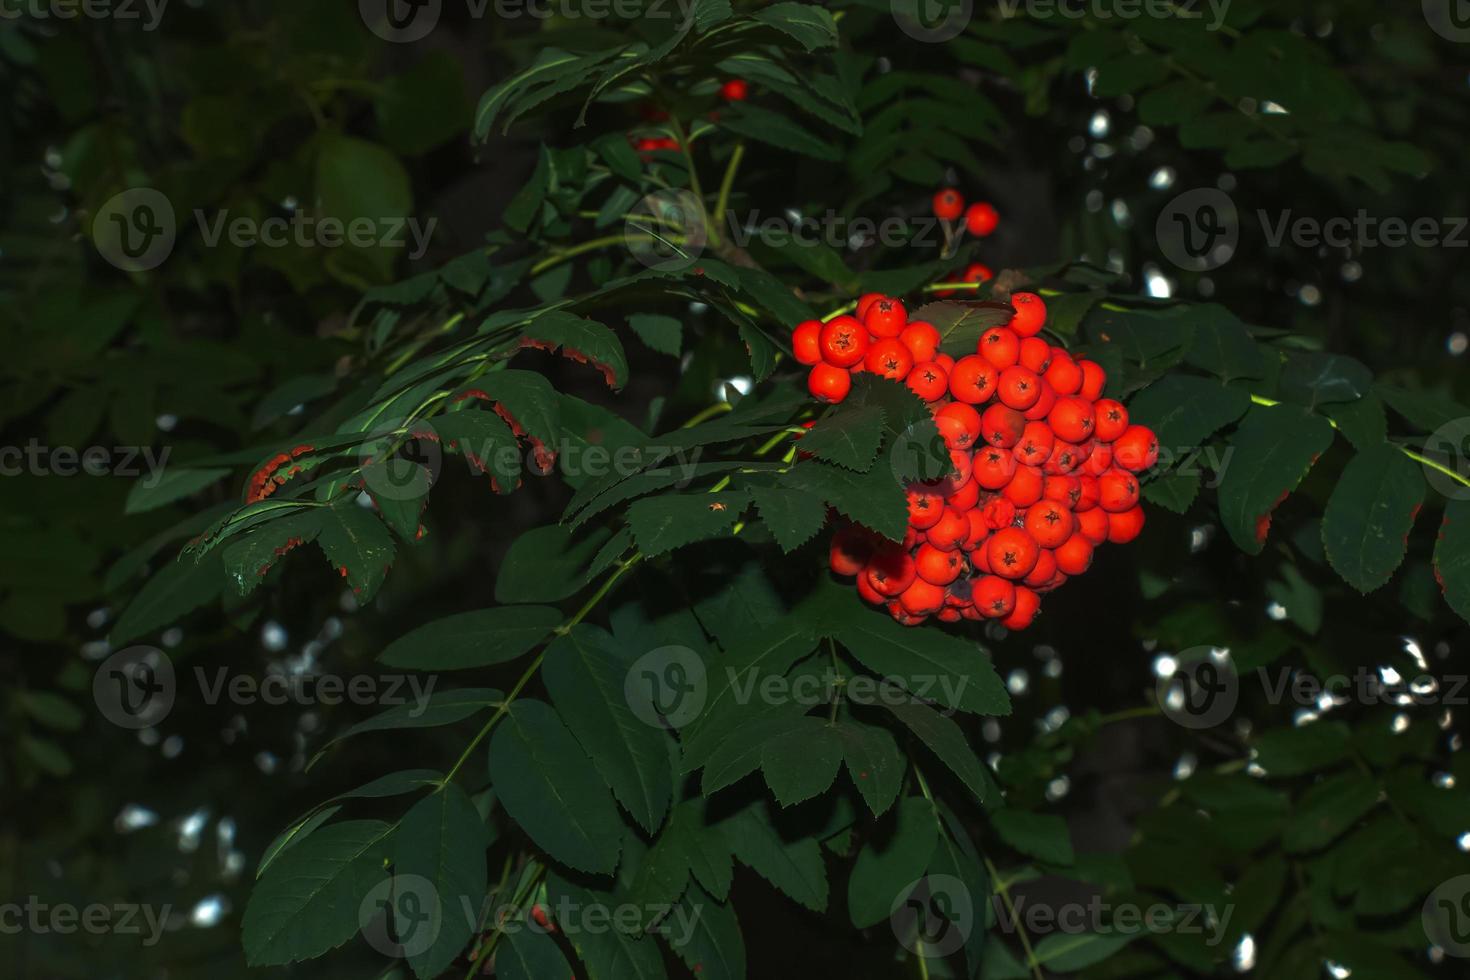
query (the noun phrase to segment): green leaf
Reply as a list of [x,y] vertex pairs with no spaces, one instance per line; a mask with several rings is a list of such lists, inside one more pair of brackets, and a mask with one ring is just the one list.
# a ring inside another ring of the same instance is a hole
[[587,873],[610,874],[616,869],[621,845],[621,824],[613,799],[594,770],[591,761],[553,710],[542,702],[520,700],[513,704],[491,737],[489,752],[490,775],[500,804],[536,844],[555,860]]
[[718,826],[735,858],[758,874],[779,890],[800,904],[816,912],[825,910],[828,899],[828,883],[825,865],[820,846],[812,836],[787,837],[778,827],[766,802],[758,799],[720,822]]
[[691,874],[707,892],[722,900],[727,897],[733,880],[733,860],[722,834],[706,825],[704,800],[689,800],[674,807],[668,824],[659,835],[639,865],[633,888],[639,902],[649,906],[673,903],[686,892]]
[[865,843],[857,855],[849,881],[847,901],[852,924],[860,930],[887,920],[896,902],[911,889],[924,874],[937,843],[938,823],[933,804],[921,797],[910,797],[902,801],[890,819],[882,822],[880,832]]
[[553,642],[547,651],[541,675],[557,711],[592,760],[594,768],[627,811],[649,834],[655,833],[667,813],[673,791],[673,778],[665,732],[634,715],[625,693],[626,681],[642,651],[615,643],[612,636],[599,628],[581,624]]
[[886,728],[846,719],[836,724],[836,732],[843,745],[844,757],[850,777],[874,815],[879,816],[888,810],[898,797],[908,765],[892,733]]
[[1463,619],[1470,620],[1470,499],[1458,499],[1447,503],[1433,558],[1434,573],[1448,603]]
[[676,928],[661,929],[660,933],[678,958],[702,980],[745,980],[747,974],[744,942],[733,906],[716,902],[696,886],[673,911],[668,922],[673,923],[688,923],[693,926],[686,932]]
[[820,459],[860,472],[869,471],[876,459],[885,434],[884,425],[885,413],[881,406],[870,404],[853,404],[840,406],[818,420],[801,438],[800,447]]
[[221,553],[222,562],[226,573],[235,584],[241,595],[248,595],[264,578],[278,560],[291,550],[316,539],[321,525],[320,515],[313,509],[271,521],[224,548]]
[[[653,939],[630,934],[614,922],[608,928],[566,928],[565,934],[586,970],[587,980],[666,980],[667,974],[659,948]],[[616,907],[617,897],[614,893],[598,891],[581,886],[552,871],[547,874],[547,894],[553,910],[566,906],[585,914],[589,910]]]
[[1302,480],[1316,460],[1332,444],[1333,430],[1325,420],[1293,406],[1279,405],[1271,407],[1254,406],[1231,438],[1234,455],[1226,467],[1219,491],[1219,498],[1222,521],[1237,547],[1249,554],[1259,554],[1264,547],[1273,511]]
[[1168,472],[1160,475],[1143,486],[1142,492],[1145,499],[1177,514],[1185,514],[1197,497],[1201,484],[1201,477],[1197,472],[1191,473]]
[[1362,593],[1370,592],[1386,584],[1407,553],[1408,536],[1427,489],[1420,467],[1394,447],[1385,443],[1357,454],[1348,465],[1329,498],[1322,524],[1322,540],[1329,563],[1348,583]]
[[603,374],[608,386],[614,390],[620,390],[627,381],[628,366],[625,352],[615,333],[603,324],[560,310],[554,310],[536,317],[525,327],[522,343],[551,351],[560,350],[563,355],[577,361],[588,362]]
[[550,184],[552,167],[550,153],[543,144],[539,150],[536,165],[526,183],[518,190],[502,213],[501,220],[506,226],[523,233],[527,231],[540,213]]
[[760,517],[784,552],[789,553],[803,545],[819,532],[826,521],[826,509],[822,501],[806,493],[788,488],[751,486],[750,493]]
[[793,618],[784,620],[777,626],[751,630],[722,656],[709,678],[709,690],[702,715],[684,733],[683,771],[691,772],[705,764],[717,747],[728,743],[747,719],[751,709],[746,692],[758,691],[763,679],[784,676],[795,663],[813,651],[816,641],[810,630]]
[[979,760],[971,749],[959,727],[951,720],[919,702],[904,704],[886,704],[890,711],[923,742],[960,781],[981,801],[985,800],[988,779]]
[[784,808],[825,793],[833,784],[843,759],[843,745],[831,726],[824,720],[813,717],[802,717],[793,728],[785,729],[763,742],[760,749],[762,772],[778,803]]
[[[465,911],[478,908],[488,888],[486,858],[490,838],[484,821],[465,792],[452,782],[418,802],[404,816],[394,837],[395,876],[418,876],[430,882],[435,900],[420,911],[424,917],[415,921],[415,930],[425,929],[435,938],[422,950],[412,949],[408,959],[418,977],[435,977],[442,973],[468,944],[474,933],[475,923]],[[405,946],[415,946],[408,939]]]
[[21,690],[17,695],[17,702],[31,718],[51,729],[57,731],[73,732],[81,729],[86,717],[80,709],[70,701],[59,695],[43,691]]
[[1340,722],[1318,721],[1304,726],[1263,731],[1254,741],[1255,760],[1265,771],[1268,777],[1291,777],[1328,767],[1346,758],[1349,751],[1351,733],[1347,726]]
[[345,228],[365,220],[372,223],[374,242],[365,247],[349,241],[329,252],[328,267],[344,268],[353,259],[362,261],[373,276],[365,285],[374,285],[391,281],[394,263],[405,242],[405,235],[389,235],[393,228],[409,217],[413,208],[412,187],[407,173],[396,155],[381,145],[330,132],[320,138],[315,175],[316,200],[321,217],[335,219]]
[[121,615],[109,634],[109,642],[116,648],[121,648],[144,635],[171,625],[189,613],[219,597],[225,580],[210,564],[198,565],[192,561],[174,560],[161,568],[150,577]]
[[1055,933],[1045,936],[1034,947],[1035,962],[1053,973],[1072,973],[1106,960],[1137,938],[1138,932],[1120,934],[1066,933]]
[[504,943],[495,957],[496,976],[502,980],[544,980],[572,976],[573,972],[555,941],[549,935],[527,922],[523,913],[517,927],[506,931]]
[[332,746],[346,739],[368,732],[388,730],[418,729],[453,724],[492,706],[498,706],[505,699],[502,691],[490,688],[463,688],[432,693],[427,698],[417,697],[412,702],[396,705],[370,718],[353,725],[324,745],[317,755],[317,759]]
[[1261,348],[1251,337],[1244,324],[1224,307],[1212,304],[1193,308],[1193,338],[1185,356],[1186,363],[1212,373],[1227,382],[1244,378],[1262,378],[1266,371],[1265,357]]
[[1451,397],[1436,393],[1421,392],[1379,382],[1375,384],[1373,389],[1394,411],[1422,432],[1432,432],[1444,426],[1470,415],[1470,409]]
[[1292,351],[1287,353],[1279,380],[1279,387],[1283,398],[1312,408],[1321,404],[1353,401],[1365,395],[1372,387],[1373,377],[1370,369],[1357,360],[1343,355],[1312,351]]
[[578,531],[556,524],[530,530],[520,535],[512,544],[501,563],[495,589],[495,600],[504,603],[531,603],[560,601],[580,591],[588,582],[588,567],[601,548],[612,538],[611,532],[600,528],[587,531]]
[[727,535],[739,519],[749,502],[749,495],[743,491],[724,491],[717,493],[667,494],[638,500],[628,507],[627,520],[637,545],[646,557],[654,557],[696,542]]
[[477,384],[498,405],[513,427],[517,426],[526,433],[534,446],[545,446],[556,452],[561,437],[560,400],[557,393],[543,375],[534,372],[517,370],[504,370],[485,375]]
[[992,301],[973,302],[939,301],[922,306],[910,312],[910,320],[930,323],[940,332],[942,352],[958,358],[976,353],[981,335],[993,327],[1006,325],[1014,317],[1014,310],[1009,304]]
[[139,480],[132,485],[127,496],[124,511],[128,515],[147,512],[167,505],[197,492],[212,485],[232,472],[229,468],[170,468],[154,480]]
[[46,774],[59,779],[63,779],[71,775],[74,770],[74,765],[69,755],[60,745],[48,738],[41,738],[29,735],[21,735],[19,741],[19,747],[35,766]]
[[646,345],[654,351],[676,357],[680,356],[682,340],[682,322],[676,318],[669,316],[646,314],[636,314],[628,317],[628,325]]
[[1249,395],[1239,389],[1229,388],[1213,380],[1171,373],[1135,395],[1129,406],[1130,422],[1150,427],[1158,437],[1160,447],[1175,453],[1185,452],[1201,446],[1216,432],[1240,418],[1250,407]]
[[1000,809],[989,813],[991,826],[1005,843],[1022,854],[1055,865],[1071,865],[1075,857],[1066,822],[1061,816],[1010,809]]
[[433,427],[446,449],[461,452],[475,469],[490,476],[495,490],[502,494],[509,494],[520,484],[522,473],[522,455],[515,436],[503,420],[492,411],[467,408],[441,416],[434,421]]
[[723,111],[718,124],[737,136],[773,145],[783,150],[835,163],[841,159],[841,152],[838,148],[814,135],[804,127],[785,116],[767,109],[747,104],[740,104],[737,110]]
[[824,501],[849,518],[895,541],[903,539],[908,519],[907,501],[903,489],[886,466],[875,466],[868,473],[858,474],[840,467],[814,460],[801,461],[780,479],[784,486],[812,495],[816,499]]
[[395,556],[394,542],[381,520],[369,511],[350,500],[344,504],[321,509],[321,526],[317,540],[329,563],[342,574],[360,604],[370,602],[385,579]]
[[836,625],[831,634],[869,670],[881,678],[893,680],[918,697],[935,701],[950,708],[986,715],[1005,715],[1010,713],[1010,699],[985,650],[977,644],[937,630],[920,630],[901,626],[887,616],[856,606],[850,620]]
[[426,624],[392,642],[377,659],[384,664],[421,670],[453,670],[493,665],[517,659],[534,648],[562,622],[563,614],[550,606],[502,606],[452,615]]
[[837,46],[837,31],[834,17],[829,11],[815,4],[795,2],[779,2],[762,8],[753,14],[753,19],[785,33],[798,42],[808,52]]
[[1336,403],[1325,406],[1323,410],[1336,424],[1339,430],[1358,451],[1366,451],[1375,447],[1387,440],[1388,432],[1387,418],[1383,402],[1376,393],[1370,391],[1367,395],[1354,401]]
[[1288,853],[1316,850],[1330,843],[1354,825],[1377,804],[1380,793],[1377,783],[1360,772],[1350,771],[1329,778],[1312,786],[1296,801],[1282,841],[1283,847]]
[[254,886],[242,919],[242,941],[249,966],[278,966],[313,958],[349,941],[360,930],[359,906],[375,884],[384,879],[392,826],[378,820],[356,820],[325,826],[281,855]]

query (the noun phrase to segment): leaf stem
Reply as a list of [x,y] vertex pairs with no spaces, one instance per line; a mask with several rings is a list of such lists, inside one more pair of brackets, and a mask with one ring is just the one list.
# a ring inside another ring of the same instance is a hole
[[736,175],[741,165],[745,151],[745,141],[737,141],[722,179],[717,198],[713,220],[716,226],[722,226],[728,205],[728,201]]
[[988,873],[1011,921],[1015,926],[1016,932],[1026,956],[1027,963],[1035,980],[1044,980],[1043,976],[1028,934],[1023,923],[1017,913],[1009,891],[1009,887],[1004,881],[995,865],[987,855],[982,857]]

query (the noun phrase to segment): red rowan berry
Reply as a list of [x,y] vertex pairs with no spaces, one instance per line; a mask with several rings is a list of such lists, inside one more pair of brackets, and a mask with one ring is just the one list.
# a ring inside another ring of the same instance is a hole
[[1018,363],[1035,373],[1039,375],[1044,375],[1050,365],[1052,358],[1052,347],[1044,340],[1035,336],[1023,338],[1020,342]]
[[1033,371],[1017,364],[1005,369],[1000,373],[997,390],[1000,401],[1011,408],[1022,411],[1031,407],[1038,401],[1041,393],[1041,380]]
[[945,593],[943,587],[917,577],[898,597],[904,611],[915,616],[925,615],[935,613],[943,607]]
[[975,453],[973,461],[973,478],[983,489],[994,491],[1005,487],[1012,479],[1018,466],[1014,456],[1003,448],[995,447],[985,447]]
[[1027,509],[1024,526],[1042,548],[1056,548],[1068,539],[1073,531],[1075,522],[1073,512],[1052,501],[1041,501]]
[[845,399],[851,388],[851,376],[847,370],[825,363],[819,363],[812,367],[808,377],[808,388],[810,393],[819,400],[830,403],[837,403]]
[[1088,511],[1096,507],[1100,496],[1100,490],[1096,477],[1088,474],[1080,474],[1078,478],[1079,495],[1073,507],[1073,511],[1082,512]]
[[889,597],[897,596],[911,585],[918,576],[912,557],[907,553],[897,548],[885,548],[870,559],[863,573],[868,579],[869,583],[876,592]]
[[1131,474],[1117,470],[1112,470],[1098,477],[1099,495],[1098,506],[1105,511],[1115,513],[1127,511],[1137,505],[1139,497],[1138,479]]
[[951,187],[942,189],[935,193],[932,202],[933,214],[944,221],[952,221],[959,217],[964,209],[964,198],[957,189]]
[[904,306],[899,300],[887,297],[881,297],[871,304],[862,318],[863,325],[876,337],[887,338],[899,337],[907,322],[907,316]]
[[1058,397],[1050,385],[1043,377],[1040,396],[1035,404],[1023,412],[1024,418],[1028,421],[1042,421],[1046,419],[1056,402]]
[[942,551],[953,551],[958,549],[960,544],[969,533],[969,522],[960,512],[951,507],[946,507],[940,520],[926,532],[926,544]]
[[860,320],[864,319],[871,306],[879,300],[886,298],[883,294],[874,292],[863,294],[859,299],[856,305],[855,313],[856,317]]
[[864,359],[864,366],[867,371],[888,379],[900,381],[904,380],[912,369],[914,363],[912,355],[908,348],[895,338],[886,338],[875,341],[868,349]]
[[1094,434],[1097,439],[1111,443],[1120,437],[1128,428],[1129,416],[1125,406],[1113,399],[1100,399],[1095,402],[1094,409],[1095,422],[1094,427]]
[[955,580],[963,570],[964,561],[959,551],[940,549],[927,542],[919,546],[915,554],[914,562],[918,577],[924,581],[937,586],[946,586]]
[[1000,326],[987,329],[981,336],[977,345],[977,352],[1000,371],[1017,363],[1019,358],[1020,337],[1007,327]]
[[950,374],[950,392],[958,401],[970,404],[979,404],[988,400],[995,391],[999,375],[997,369],[984,358],[977,354],[963,357],[956,362],[954,369]]
[[861,571],[873,553],[873,543],[869,535],[854,526],[846,526],[833,535],[829,555],[829,564],[834,573],[844,576],[855,576]]
[[748,85],[745,80],[736,78],[727,81],[721,86],[720,94],[725,100],[731,102],[744,101],[748,95]]
[[964,513],[970,528],[962,544],[962,550],[968,553],[973,552],[988,536],[991,530],[986,520],[983,510],[979,508],[974,508]]
[[962,402],[954,402],[945,406],[935,414],[934,420],[947,447],[952,450],[970,448],[979,440],[982,428],[981,415],[972,407]]
[[865,601],[874,605],[884,605],[888,598],[874,589],[867,574],[864,570],[856,576],[855,585],[860,597]]
[[914,321],[900,329],[899,338],[910,350],[916,363],[931,361],[936,357],[941,339],[938,331],[933,325],[923,321]]
[[907,386],[922,400],[931,402],[943,398],[948,389],[948,376],[939,365],[932,361],[916,363],[906,379]]
[[829,365],[846,368],[861,362],[868,348],[869,340],[867,330],[854,318],[846,315],[837,317],[823,325],[819,337],[819,345],[822,357]]
[[1091,437],[1094,424],[1093,407],[1091,402],[1076,396],[1059,397],[1047,417],[1047,421],[1059,439],[1071,443],[1081,443]]
[[1079,393],[1085,398],[1095,401],[1100,397],[1106,382],[1106,374],[1100,365],[1090,360],[1079,360],[1078,363],[1083,375]]
[[1066,351],[1053,347],[1052,352],[1052,362],[1044,376],[1053,389],[1059,396],[1072,395],[1079,391],[1083,378],[1081,370]]
[[986,443],[992,446],[1009,449],[1019,442],[1025,429],[1026,421],[1020,412],[999,403],[995,403],[988,406],[982,415],[982,436]]
[[980,487],[973,479],[969,467],[967,467],[966,480],[955,490],[945,497],[947,505],[962,513],[969,511],[976,505],[980,491]]
[[987,542],[987,554],[991,568],[994,574],[1013,580],[1023,578],[1035,567],[1040,549],[1036,541],[1021,528],[1007,527],[996,531]]
[[1058,474],[1045,476],[1043,495],[1045,499],[1052,500],[1070,509],[1075,509],[1081,495],[1081,486],[1078,478],[1070,475]]
[[1079,575],[1085,573],[1090,566],[1093,557],[1094,543],[1080,533],[1076,533],[1055,549],[1054,555],[1059,571],[1067,575]]
[[969,233],[978,237],[986,237],[993,233],[998,225],[998,214],[994,206],[988,202],[981,202],[970,205],[964,212],[966,229]]
[[1142,508],[1136,506],[1128,510],[1108,515],[1109,524],[1108,541],[1119,544],[1125,544],[1135,539],[1142,531],[1145,520]]
[[[1074,511],[1076,526],[1074,537],[1080,537],[1094,546],[1101,545],[1107,538],[1109,527],[1108,514],[1100,508],[1094,507],[1083,511]],[[1079,574],[1063,566],[1063,571],[1069,574]]]
[[1159,451],[1157,439],[1152,430],[1140,425],[1131,425],[1114,441],[1113,450],[1115,465],[1135,473],[1149,469],[1157,462]]
[[1016,312],[1008,325],[1019,337],[1029,337],[1038,334],[1045,323],[1046,313],[1045,303],[1039,295],[1028,292],[1018,292],[1011,295],[1010,302]]
[[1057,573],[1056,560],[1052,549],[1043,548],[1038,557],[1037,564],[1029,574],[1022,580],[1025,585],[1035,588],[1046,586]]
[[1019,461],[1032,466],[1041,466],[1049,459],[1055,443],[1054,433],[1044,422],[1032,421],[1025,424],[1021,438],[1013,450]]
[[986,618],[1002,618],[1010,614],[1014,608],[1016,596],[1016,587],[1012,582],[995,575],[986,575],[979,578],[972,592],[974,607]]
[[822,360],[819,341],[822,324],[815,320],[809,320],[801,323],[794,330],[792,339],[794,356],[799,363],[806,365],[813,365]]
[[1042,499],[1044,486],[1042,470],[1038,467],[1021,464],[1016,469],[1010,481],[1002,490],[1003,497],[1018,508],[1028,507]]
[[943,514],[944,504],[942,496],[928,488],[912,484],[906,492],[908,508],[908,523],[911,527],[925,531],[939,521]]
[[1028,628],[1033,622],[1039,610],[1040,600],[1036,593],[1029,589],[1022,587],[1016,589],[1015,603],[1012,612],[1000,622],[1008,629],[1018,631]]

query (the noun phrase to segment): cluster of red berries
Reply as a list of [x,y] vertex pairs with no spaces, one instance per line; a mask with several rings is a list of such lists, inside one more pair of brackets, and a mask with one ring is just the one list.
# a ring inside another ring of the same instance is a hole
[[871,293],[860,299],[855,315],[803,323],[794,330],[796,358],[811,367],[809,391],[824,402],[839,402],[850,392],[852,371],[867,371],[905,384],[929,406],[953,469],[943,480],[911,483],[907,489],[909,524],[903,543],[890,542],[861,526],[846,526],[833,537],[829,563],[836,574],[854,577],[863,599],[886,608],[901,624],[916,625],[933,614],[943,621],[995,619],[1010,629],[1027,628],[1039,610],[1039,597],[1089,569],[1096,546],[1132,541],[1144,526],[1137,475],[1157,462],[1158,440],[1148,428],[1131,424],[1124,404],[1101,396],[1107,378],[1100,365],[1053,346],[1039,335],[1047,318],[1044,300],[1032,292],[1012,294],[1013,319],[982,333],[975,353],[957,359],[939,351],[940,336],[933,324],[910,320],[900,300]]

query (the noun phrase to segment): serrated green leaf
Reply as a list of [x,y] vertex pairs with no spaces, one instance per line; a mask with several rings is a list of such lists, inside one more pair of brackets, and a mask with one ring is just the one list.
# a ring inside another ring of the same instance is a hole
[[660,928],[660,933],[677,957],[702,980],[746,980],[746,955],[744,942],[733,906],[716,902],[696,886],[671,913],[668,923],[687,923],[693,926],[686,931],[669,927]]
[[1235,453],[1225,469],[1219,492],[1222,521],[1237,547],[1249,554],[1259,554],[1264,547],[1273,511],[1302,480],[1316,460],[1332,444],[1333,430],[1325,420],[1293,406],[1280,405],[1271,407],[1253,406],[1230,440]]
[[620,390],[627,381],[628,365],[623,346],[613,331],[601,323],[560,310],[553,310],[533,318],[524,329],[522,343],[553,351],[557,350],[570,359],[589,363],[603,374],[609,388]]
[[617,866],[621,844],[621,824],[613,799],[595,772],[589,758],[553,710],[543,702],[517,700],[490,737],[489,770],[498,801],[510,817],[552,858],[585,873],[611,874]]
[[1470,622],[1470,499],[1457,499],[1447,503],[1433,558],[1434,574],[1449,605],[1464,619]]
[[548,525],[525,532],[514,541],[501,563],[495,586],[495,599],[503,603],[532,603],[560,601],[580,591],[589,581],[588,568],[601,549],[613,538],[612,532],[602,528],[578,531],[559,525]]
[[901,788],[908,764],[891,732],[886,728],[846,719],[836,724],[836,734],[843,744],[844,757],[850,777],[874,815],[882,815],[893,805]]
[[779,805],[786,807],[825,793],[833,784],[843,759],[843,745],[830,725],[824,720],[809,716],[801,718],[795,727],[781,731],[761,744],[761,770]]
[[953,721],[919,702],[904,704],[886,704],[890,711],[923,742],[956,777],[982,802],[986,798],[988,779],[978,759],[959,728]]
[[628,317],[628,324],[637,336],[651,349],[657,352],[677,357],[681,351],[683,325],[678,319],[669,316],[646,314],[636,314]]
[[141,636],[171,625],[189,613],[218,597],[225,583],[223,575],[209,562],[198,564],[186,559],[170,561],[151,576],[126,608],[109,633],[109,641],[116,648],[122,648]]
[[635,541],[645,556],[654,557],[696,542],[727,535],[740,518],[751,498],[745,491],[723,491],[718,493],[665,494],[636,501],[628,508],[627,519]]
[[377,659],[384,664],[421,670],[453,670],[492,665],[511,661],[527,653],[548,636],[562,622],[563,614],[550,606],[502,606],[452,615],[426,624],[392,642]]
[[544,376],[535,372],[516,370],[502,370],[485,375],[476,383],[515,425],[519,425],[531,440],[555,451],[559,448],[561,429],[558,395]]
[[938,330],[941,338],[940,348],[942,352],[958,358],[976,353],[980,337],[986,330],[1009,323],[1015,314],[1010,304],[993,301],[967,302],[945,300],[924,305],[910,312],[910,321],[928,322]]
[[921,630],[900,626],[889,617],[855,605],[851,616],[833,626],[830,634],[875,676],[896,681],[917,697],[935,701],[950,708],[986,715],[1005,715],[1010,713],[1010,699],[984,648],[938,630]]
[[166,469],[160,477],[135,481],[127,496],[123,512],[130,515],[151,511],[189,496],[212,485],[232,472],[229,468],[185,468],[176,467]]
[[874,466],[869,472],[860,474],[840,467],[814,460],[801,461],[781,478],[782,485],[810,494],[828,504],[844,515],[892,540],[901,540],[907,526],[908,514],[907,501],[902,488],[887,466]]
[[413,948],[408,959],[418,977],[434,977],[443,972],[468,944],[474,933],[475,922],[465,912],[479,907],[488,889],[486,851],[491,841],[484,821],[465,792],[451,782],[418,802],[403,817],[394,838],[394,875],[421,877],[429,882],[434,900],[420,910],[422,917],[414,921],[414,930],[425,929],[435,938],[423,949]]
[[873,404],[853,404],[840,406],[818,420],[801,438],[800,448],[823,460],[860,472],[866,472],[873,466],[885,433],[884,427],[885,413],[881,406]]
[[923,875],[935,850],[938,834],[937,816],[932,803],[921,797],[909,797],[901,802],[891,817],[880,823],[878,833],[864,844],[854,863],[847,896],[850,917],[854,926],[861,930],[887,920],[899,898],[908,892]]
[[249,594],[264,578],[278,560],[292,549],[315,540],[320,530],[321,520],[316,511],[312,510],[287,516],[278,520],[272,521],[225,547],[221,553],[221,559],[226,573],[234,583],[241,595]]
[[495,959],[496,975],[504,980],[547,980],[551,978],[571,977],[573,972],[555,941],[546,933],[530,925],[523,917],[515,928],[507,930],[503,944]]
[[750,493],[760,517],[784,552],[790,553],[807,542],[820,531],[826,520],[826,509],[822,501],[802,492],[788,488],[751,486]]
[[554,641],[547,651],[541,675],[557,711],[592,760],[596,770],[616,798],[647,832],[655,834],[668,810],[673,791],[673,777],[664,731],[635,716],[624,693],[628,676],[641,652],[615,643],[612,636],[599,628],[581,624]]
[[1381,792],[1375,781],[1359,772],[1349,771],[1329,778],[1310,787],[1295,804],[1282,841],[1283,847],[1288,853],[1315,850],[1327,845],[1349,829],[1377,804]]
[[1158,437],[1160,446],[1174,453],[1185,452],[1203,446],[1212,435],[1241,417],[1250,407],[1249,396],[1240,390],[1227,387],[1213,380],[1172,373],[1151,385],[1132,398],[1129,408],[1130,421],[1151,428]]
[[256,883],[242,919],[242,939],[247,961],[252,966],[278,966],[313,958],[347,942],[360,930],[359,906],[375,884],[385,878],[384,867],[393,826],[378,820],[357,820],[327,825],[281,855]]
[[385,579],[395,557],[395,545],[383,522],[370,511],[350,502],[320,510],[321,526],[316,540],[332,567],[342,574],[360,604],[370,602]]
[[354,736],[373,731],[419,729],[453,724],[490,707],[498,707],[505,697],[500,690],[489,688],[464,688],[431,693],[426,696],[416,696],[412,701],[394,706],[370,718],[351,726],[325,744],[317,754],[317,759],[335,744]]
[[1371,389],[1373,381],[1372,371],[1360,362],[1344,355],[1314,351],[1292,351],[1287,353],[1279,379],[1279,387],[1284,399],[1312,408],[1325,403],[1348,402],[1362,397]]
[[1322,523],[1322,540],[1329,563],[1348,583],[1362,593],[1372,592],[1387,582],[1406,555],[1409,534],[1427,488],[1421,468],[1393,446],[1382,444],[1355,455],[1338,481],[1327,504]]
[[1028,812],[1012,809],[999,809],[990,813],[991,826],[1005,843],[1024,855],[1056,865],[1071,865],[1074,860],[1074,853],[1065,819],[1053,814]]
[[825,910],[828,899],[828,880],[820,845],[810,836],[788,836],[778,827],[768,806],[763,800],[758,800],[721,821],[718,826],[735,858],[798,903],[816,912]]
[[[614,922],[609,928],[566,928],[565,934],[587,972],[587,980],[666,980],[667,974],[659,948],[652,938],[628,934]],[[585,914],[589,910],[611,909],[616,907],[618,896],[611,892],[595,891],[572,882],[553,871],[547,877],[548,898],[553,909],[566,905]]]

